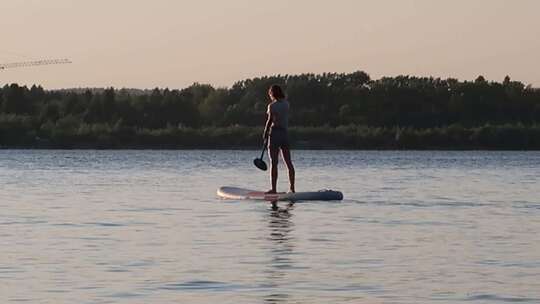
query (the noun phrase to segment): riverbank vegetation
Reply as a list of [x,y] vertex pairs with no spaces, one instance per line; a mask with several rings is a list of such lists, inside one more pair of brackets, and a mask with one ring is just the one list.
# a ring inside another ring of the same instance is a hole
[[196,84],[181,90],[162,89],[146,90],[116,89],[112,88],[96,89],[45,90],[39,86],[28,87],[11,84],[0,87],[0,146],[6,148],[241,148],[260,146],[262,129],[267,102],[266,91],[271,84],[281,84],[286,88],[291,104],[291,141],[295,148],[352,149],[540,149],[540,89],[525,85],[507,77],[501,82],[489,82],[480,76],[474,81],[459,81],[455,79],[422,78],[406,76],[390,77],[373,80],[364,71],[348,74],[290,75],[256,78],[238,82],[229,88],[215,88],[209,85]]

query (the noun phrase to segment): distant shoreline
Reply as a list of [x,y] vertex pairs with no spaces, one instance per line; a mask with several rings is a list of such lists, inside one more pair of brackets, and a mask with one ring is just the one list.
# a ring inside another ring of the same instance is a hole
[[[108,151],[257,151],[261,151],[262,147],[239,147],[235,148],[231,147],[207,148],[172,148],[150,147],[129,147],[107,148],[78,147],[68,148],[39,147],[0,147],[0,151],[20,150],[27,151]],[[334,148],[298,148],[292,147],[292,151],[359,151],[389,151],[416,152],[429,151],[452,152],[535,152],[540,151],[540,149],[490,149],[476,148],[453,149],[437,148],[415,149],[375,149],[377,148],[369,149]]]
[[373,80],[366,72],[359,71],[349,74],[309,74],[263,77],[239,81],[229,88],[214,88],[210,85],[196,84],[181,90],[157,89],[141,92],[114,89],[69,91],[48,91],[38,86],[24,87],[13,84],[0,87],[0,148],[83,149],[256,149],[262,145],[262,130],[268,102],[267,89],[272,84],[282,84],[286,90],[291,106],[289,135],[292,149],[389,150],[540,150],[540,90],[506,77],[501,83],[487,81],[481,75],[473,81],[405,76]]
[[[463,127],[455,124],[447,127],[425,129],[372,127],[359,125],[310,127],[293,127],[289,129],[291,146],[295,150],[445,150],[453,151],[492,150],[524,151],[529,150],[540,150],[540,125],[527,126],[520,124],[491,125],[487,124],[480,127]],[[229,150],[262,149],[261,127],[234,126],[226,127],[206,127],[202,128],[170,127],[163,129],[151,130],[126,127],[112,127],[96,129],[91,126],[65,129],[61,132],[56,132],[48,138],[33,137],[31,131],[24,137],[18,137],[16,143],[0,145],[0,149],[51,149],[120,150],[130,149],[135,150]]]
[[[395,128],[373,127],[359,125],[308,127],[291,127],[289,131],[291,147],[296,150],[477,150],[509,150],[513,151],[540,150],[540,125],[507,124],[501,125],[486,125],[479,127],[465,127],[458,125],[436,128],[418,129],[393,127]],[[60,132],[53,132],[52,136],[43,138],[26,131],[26,136],[14,138],[16,142],[0,144],[0,149],[98,149],[102,150],[121,149],[204,150],[229,150],[260,149],[262,145],[261,127],[242,126],[192,128],[186,127],[171,127],[152,130],[118,126],[97,128],[90,125],[65,129]]]
[[[399,128],[386,128],[352,125],[332,127],[328,126],[318,127],[292,127],[289,132],[292,150],[388,150],[409,151],[420,150],[471,151],[533,151],[540,150],[540,125],[525,126],[521,124],[488,125],[466,128],[455,124],[447,127],[425,129]],[[165,129],[150,130],[122,127],[102,129],[95,131],[90,127],[68,129],[49,138],[45,139],[34,136],[18,137],[18,143],[0,145],[0,149],[57,149],[72,150],[76,149],[87,150],[258,150],[262,149],[261,127],[232,126],[230,127],[209,127],[201,128],[169,127]]]

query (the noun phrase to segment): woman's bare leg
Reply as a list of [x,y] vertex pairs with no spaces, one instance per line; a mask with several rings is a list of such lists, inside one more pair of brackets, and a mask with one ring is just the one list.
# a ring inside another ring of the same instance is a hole
[[279,152],[279,148],[271,147],[269,147],[269,156],[271,163],[271,183],[272,187],[270,191],[268,192],[272,193],[276,193],[277,189],[278,168]]
[[295,171],[294,167],[292,163],[290,149],[288,148],[281,148],[281,153],[288,170],[289,181],[290,185],[290,190],[291,192],[295,192]]

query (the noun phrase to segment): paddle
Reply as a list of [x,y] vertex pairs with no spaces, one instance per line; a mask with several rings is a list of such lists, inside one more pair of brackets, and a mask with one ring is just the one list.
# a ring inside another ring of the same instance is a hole
[[264,153],[267,147],[267,143],[268,141],[267,138],[264,142],[264,145],[261,154],[260,158],[255,158],[253,162],[255,166],[261,170],[266,171],[267,169],[267,165],[263,160]]

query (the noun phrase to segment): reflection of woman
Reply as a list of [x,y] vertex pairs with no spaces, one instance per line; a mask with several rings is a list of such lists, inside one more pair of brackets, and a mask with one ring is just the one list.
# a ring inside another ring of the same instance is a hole
[[294,207],[291,205],[286,208],[281,209],[270,212],[268,220],[269,231],[270,235],[266,239],[270,241],[269,246],[265,246],[265,249],[269,249],[271,260],[265,264],[269,268],[265,271],[268,282],[264,284],[270,288],[268,295],[264,297],[264,302],[273,303],[288,302],[290,295],[283,292],[285,286],[290,286],[294,283],[288,275],[288,271],[294,268],[294,261],[291,257],[294,253],[295,238],[291,235],[294,230],[294,224],[291,220],[292,214],[288,212]]
[[268,141],[269,156],[271,161],[271,190],[265,193],[272,194],[277,192],[276,188],[278,173],[278,162],[279,152],[281,151],[282,157],[287,167],[290,186],[289,192],[295,192],[295,172],[291,157],[288,136],[288,126],[289,104],[280,86],[276,85],[272,85],[268,92],[271,101],[268,107],[267,112],[268,118],[265,126],[263,138]]

